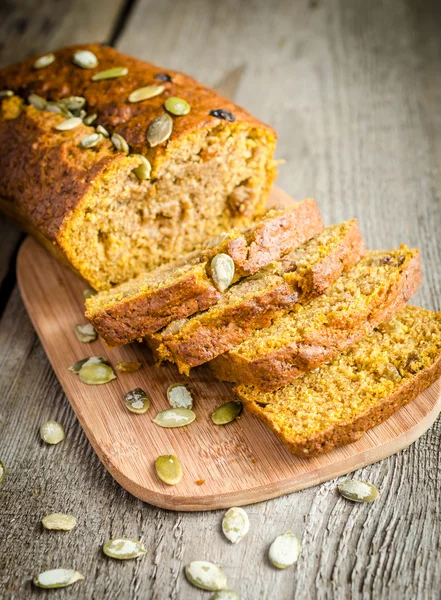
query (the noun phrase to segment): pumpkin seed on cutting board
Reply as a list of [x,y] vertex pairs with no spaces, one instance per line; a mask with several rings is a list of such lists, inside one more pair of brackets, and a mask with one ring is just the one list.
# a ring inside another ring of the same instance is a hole
[[223,518],[222,525],[222,530],[225,536],[231,543],[235,544],[242,540],[248,533],[250,524],[247,513],[241,507],[231,507],[226,513]]
[[147,139],[151,147],[154,147],[162,143],[167,140],[170,136],[173,128],[173,120],[168,113],[163,113],[152,121],[147,130]]
[[338,489],[341,495],[345,498],[357,502],[372,502],[378,497],[379,493],[377,488],[369,483],[353,479],[351,480],[346,480],[338,485]]
[[45,443],[53,445],[57,444],[65,439],[65,432],[63,426],[59,423],[55,421],[47,421],[42,424],[40,428],[40,434],[41,438]]
[[176,456],[172,455],[162,455],[157,458],[155,462],[155,468],[159,479],[168,485],[175,485],[180,482],[182,478],[183,472],[181,464],[179,460]]
[[215,255],[211,261],[211,272],[212,278],[217,289],[222,293],[228,289],[233,280],[235,272],[235,265],[233,260],[229,255],[222,253]]
[[232,590],[218,590],[211,598],[211,600],[240,600],[240,596],[239,595],[236,591]]
[[101,71],[97,73],[92,76],[92,81],[98,81],[112,79],[122,77],[128,74],[128,67],[114,67],[109,69]]
[[37,59],[34,63],[33,68],[37,70],[47,67],[55,61],[55,56],[53,53],[49,53]]
[[83,575],[74,569],[69,569],[57,568],[59,569],[54,569],[43,572],[33,578],[33,583],[38,587],[45,589],[60,588],[69,586],[78,581],[85,579]]
[[130,94],[128,98],[129,102],[133,103],[137,103],[145,100],[150,99],[159,95],[165,90],[165,86],[159,85],[149,85],[135,90]]
[[105,363],[87,361],[81,368],[78,374],[82,382],[89,385],[98,385],[105,384],[117,378],[116,377],[111,366]]
[[301,541],[290,531],[287,532],[276,537],[270,547],[268,555],[271,563],[276,567],[280,569],[284,569],[292,565],[297,561],[301,551]]
[[124,400],[126,408],[130,411],[137,414],[142,414],[146,413],[149,409],[150,405],[150,400],[145,391],[141,388],[136,388],[130,391],[125,394]]
[[241,414],[242,410],[242,403],[234,401],[230,401],[221,405],[212,413],[211,418],[212,422],[217,425],[224,425],[229,423],[235,420]]
[[183,384],[171,384],[167,390],[167,398],[171,407],[174,408],[182,408],[191,410],[193,407],[193,398],[191,393],[189,389]]
[[121,361],[116,364],[116,368],[118,371],[128,373],[132,373],[137,371],[142,368],[142,363],[135,361]]
[[85,324],[79,324],[75,325],[75,334],[77,338],[80,342],[87,343],[93,342],[98,338],[97,333],[91,323],[87,323]]
[[98,60],[95,54],[88,50],[80,50],[75,52],[72,58],[72,62],[76,65],[84,69],[92,69],[98,66]]
[[74,373],[78,374],[82,367],[87,363],[97,363],[108,364],[108,360],[103,357],[96,356],[92,356],[92,357],[85,358],[78,361],[73,365],[69,367],[68,366],[68,370]]
[[192,561],[185,566],[185,573],[188,581],[196,587],[204,590],[213,591],[223,590],[227,588],[227,577],[220,567],[208,561]]
[[175,408],[162,411],[158,413],[153,421],[156,424],[164,428],[169,428],[186,426],[193,422],[196,418],[195,414],[192,410],[184,408]]
[[119,560],[127,560],[136,558],[143,555],[147,552],[142,543],[138,540],[126,538],[116,538],[111,540],[110,540],[103,545],[103,551],[106,556]]
[[74,516],[66,514],[60,513],[53,513],[45,516],[42,520],[42,524],[45,529],[52,530],[56,530],[69,531],[73,529],[77,524],[77,520]]

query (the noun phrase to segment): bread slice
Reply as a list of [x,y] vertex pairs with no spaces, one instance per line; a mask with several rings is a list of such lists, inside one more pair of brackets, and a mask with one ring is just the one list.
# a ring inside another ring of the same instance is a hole
[[323,229],[323,221],[318,207],[314,199],[308,199],[283,210],[271,210],[261,219],[246,229],[233,231],[219,235],[209,241],[204,249],[185,255],[178,260],[141,275],[134,279],[89,298],[86,303],[86,315],[100,335],[110,347],[120,346],[157,331],[170,323],[206,309],[216,303],[223,296],[216,288],[210,275],[210,262],[213,256],[220,253],[229,254],[235,263],[235,281],[254,273],[270,262],[304,243]]
[[275,261],[257,274],[233,286],[218,303],[205,312],[199,313],[182,324],[177,332],[168,329],[149,336],[147,340],[158,360],[168,360],[177,364],[180,372],[188,374],[191,368],[209,361],[232,348],[250,336],[254,329],[269,326],[277,315],[283,310],[293,306],[298,301],[305,302],[313,296],[321,293],[338,278],[343,271],[351,267],[358,261],[365,251],[357,221],[355,219],[328,228],[299,248],[288,254],[279,261]]
[[380,424],[403,406],[415,398],[441,376],[441,313],[436,313],[413,306],[405,306],[395,316],[316,371],[304,375],[292,383],[276,391],[263,393],[255,387],[240,385],[235,388],[236,393],[247,409],[267,424],[286,445],[291,452],[301,457],[311,457],[358,440],[367,430]]
[[250,338],[228,352],[214,359],[210,364],[213,374],[220,379],[255,386],[264,391],[272,391],[289,383],[304,373],[325,363],[363,337],[382,322],[392,317],[394,313],[408,301],[417,290],[421,282],[421,275],[419,251],[402,246],[397,250],[368,252],[350,271],[343,273],[327,292],[306,304],[296,305],[296,310],[288,312],[275,321],[270,327],[254,331]]

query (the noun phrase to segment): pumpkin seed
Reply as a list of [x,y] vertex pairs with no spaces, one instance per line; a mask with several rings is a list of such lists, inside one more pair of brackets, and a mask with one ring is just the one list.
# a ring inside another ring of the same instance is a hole
[[231,122],[235,122],[235,117],[230,111],[223,109],[215,109],[209,112],[210,116],[211,116],[224,120]]
[[85,579],[83,575],[77,571],[72,569],[67,569],[59,568],[57,569],[49,570],[39,574],[33,578],[33,583],[38,587],[46,589],[67,587],[78,581]]
[[292,565],[297,561],[301,551],[301,541],[290,531],[287,532],[276,537],[269,549],[269,560],[274,566],[280,569],[284,569]]
[[114,67],[109,69],[97,73],[92,76],[92,81],[98,81],[112,79],[125,76],[128,72],[128,67]]
[[142,366],[143,365],[139,362],[135,361],[121,361],[116,364],[117,371],[118,370],[122,372],[132,373],[138,371]]
[[88,323],[86,324],[79,324],[75,325],[75,333],[77,338],[80,342],[87,343],[94,342],[97,338],[97,333],[92,324]]
[[217,425],[224,425],[229,423],[236,419],[240,415],[242,411],[242,403],[234,401],[230,401],[221,405],[212,413],[211,418],[212,422]]
[[93,113],[91,114],[86,116],[83,120],[84,124],[89,126],[90,125],[96,120],[98,116],[97,113]]
[[134,103],[141,102],[141,101],[155,97],[161,94],[165,90],[165,86],[159,85],[152,85],[140,88],[135,90],[130,94],[128,98],[129,102]]
[[183,318],[185,319],[181,319],[174,321],[173,321],[162,330],[162,336],[165,337],[170,335],[174,335],[178,333],[186,323],[187,319]]
[[125,560],[137,558],[143,555],[147,552],[143,544],[139,540],[124,538],[117,538],[106,542],[103,546],[103,551],[106,556],[120,560]]
[[208,561],[192,561],[185,566],[185,573],[188,581],[196,587],[204,590],[213,591],[222,590],[227,588],[227,578],[221,568]]
[[42,524],[45,529],[53,530],[57,530],[70,531],[77,525],[77,521],[75,517],[71,515],[59,513],[53,513],[45,516],[42,520]]
[[73,111],[77,111],[82,110],[86,103],[86,99],[84,97],[76,96],[69,96],[58,101],[58,104],[65,106],[68,110]]
[[233,590],[221,590],[217,592],[212,596],[211,600],[240,600],[239,594],[235,591]]
[[96,56],[91,51],[85,50],[80,50],[75,52],[72,58],[72,62],[76,65],[84,69],[90,69],[94,68],[98,66],[98,60]]
[[129,146],[125,139],[119,134],[115,133],[111,136],[111,140],[114,146],[117,150],[126,154],[130,153],[129,152]]
[[40,435],[43,441],[48,444],[54,445],[64,440],[65,436],[65,432],[63,426],[59,423],[55,421],[47,421],[42,424],[40,428]]
[[171,76],[166,73],[160,72],[162,73],[157,73],[154,77],[154,79],[164,82],[171,82],[172,80]]
[[99,143],[103,138],[104,137],[100,134],[98,133],[94,133],[87,136],[81,140],[79,146],[84,149],[88,149],[93,147]]
[[208,241],[205,247],[206,249],[210,249],[219,245],[224,241],[229,238],[229,233],[225,232],[221,232],[221,233],[214,237]]
[[149,409],[150,405],[150,400],[145,391],[141,388],[137,388],[126,393],[124,398],[125,404],[127,409],[132,412],[138,414],[142,414],[146,413]]
[[42,56],[35,61],[33,67],[34,69],[38,70],[46,67],[53,63],[55,60],[55,56],[53,53],[49,53],[49,54]]
[[87,288],[83,290],[83,295],[84,299],[87,299],[97,294],[98,293],[94,290],[90,288]]
[[102,134],[105,138],[109,138],[110,136],[109,132],[101,125],[97,125],[96,130],[96,132]]
[[135,156],[140,159],[141,162],[139,166],[134,169],[133,168],[133,172],[140,181],[150,179],[151,169],[151,165],[147,158],[142,155],[136,154]]
[[180,116],[188,114],[191,110],[190,105],[187,101],[181,98],[172,96],[165,101],[164,105],[167,111],[176,116]]
[[176,408],[193,409],[193,399],[192,395],[190,391],[185,385],[181,384],[171,384],[167,390],[167,398],[172,408]]
[[173,121],[169,114],[163,113],[155,118],[149,126],[147,132],[147,139],[151,147],[154,147],[162,143],[167,140],[170,136],[172,131],[173,125]]
[[64,116],[68,119],[69,119],[73,117],[72,113],[64,106],[56,102],[49,101],[46,104],[45,110],[52,113],[56,114],[60,114]]
[[196,418],[195,414],[192,410],[184,408],[174,408],[172,409],[168,409],[158,413],[153,421],[153,422],[161,427],[166,428],[171,428],[180,427],[188,425],[193,422]]
[[40,96],[36,94],[30,94],[28,97],[28,103],[38,110],[45,110],[47,103],[45,99]]
[[158,477],[162,481],[168,485],[175,485],[181,481],[183,473],[182,468],[180,462],[176,456],[172,455],[164,455],[158,457],[155,462],[155,466]]
[[89,361],[83,365],[78,373],[80,378],[85,384],[92,385],[98,385],[105,384],[116,378],[112,368],[107,364],[96,362],[91,362]]
[[228,510],[224,516],[222,523],[222,529],[225,536],[231,543],[235,544],[242,540],[247,534],[249,530],[249,519],[247,513],[242,508],[234,507]]
[[6,469],[3,462],[0,459],[0,482],[1,484],[4,480],[6,475]]
[[77,117],[72,117],[63,121],[56,126],[55,127],[56,130],[61,131],[68,131],[73,129],[83,124],[83,122],[81,118]]
[[4,98],[11,97],[15,94],[14,93],[12,90],[4,90],[0,91],[0,100]]
[[233,280],[235,271],[235,265],[233,260],[229,255],[221,253],[214,256],[211,262],[211,270],[212,278],[217,289],[222,293],[230,286]]
[[108,364],[108,361],[103,357],[93,356],[91,357],[85,358],[78,361],[73,365],[69,367],[68,366],[68,370],[77,374],[78,374],[81,369],[85,364],[94,363]]
[[372,502],[377,498],[379,493],[377,488],[369,483],[353,479],[351,480],[346,480],[338,485],[338,489],[340,493],[344,498],[357,502]]

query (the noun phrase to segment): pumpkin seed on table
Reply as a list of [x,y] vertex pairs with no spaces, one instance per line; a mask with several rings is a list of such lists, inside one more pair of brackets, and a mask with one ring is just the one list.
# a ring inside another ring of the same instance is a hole
[[220,406],[215,410],[211,416],[212,422],[217,425],[224,425],[229,423],[236,419],[240,415],[242,411],[242,403],[234,401],[230,401]]
[[82,382],[89,385],[99,385],[108,383],[116,378],[116,377],[111,366],[105,363],[87,361],[81,368],[78,374]]
[[181,384],[171,384],[167,390],[167,398],[172,408],[176,408],[193,409],[193,399],[192,395],[190,391],[185,385]]
[[338,485],[338,489],[341,495],[345,498],[357,502],[372,502],[378,497],[379,493],[377,488],[369,483],[353,479],[351,480],[346,480]]
[[72,62],[76,65],[84,69],[92,69],[98,66],[98,60],[95,54],[88,50],[80,50],[75,52],[72,58]]
[[173,120],[168,113],[163,113],[152,121],[147,130],[147,139],[151,147],[154,147],[162,143],[167,140],[170,136],[173,128]]
[[223,590],[227,588],[227,577],[220,567],[208,561],[192,561],[185,566],[185,573],[188,581],[196,587],[204,590],[213,591]]
[[120,134],[114,133],[111,137],[111,141],[116,149],[121,152],[128,154],[129,152],[129,146],[126,140]]
[[211,261],[211,272],[212,278],[217,289],[222,293],[228,289],[233,280],[235,272],[235,265],[233,260],[229,255],[222,253],[215,255]]
[[119,560],[125,560],[134,559],[147,553],[146,549],[139,540],[124,538],[117,538],[106,542],[103,546],[103,551],[106,556]]
[[59,423],[55,421],[47,421],[41,425],[40,430],[40,435],[43,441],[48,444],[54,445],[64,440],[65,436],[65,432],[63,426]]
[[142,155],[137,154],[133,155],[141,160],[140,165],[133,170],[133,172],[139,180],[146,180],[150,179],[151,171],[151,165],[147,158]]
[[75,325],[75,333],[77,338],[80,342],[87,343],[94,342],[97,338],[97,333],[91,323],[87,323],[85,324],[79,324]]
[[165,90],[165,86],[159,85],[149,85],[135,90],[130,94],[128,98],[129,102],[134,103],[140,102],[145,100],[150,99],[159,95]]
[[270,547],[268,556],[271,563],[276,567],[280,569],[284,569],[292,565],[297,561],[301,551],[301,541],[290,531],[287,532],[276,537]]
[[4,90],[0,91],[0,100],[4,98],[12,97],[14,94],[15,93],[11,90]]
[[155,468],[159,479],[168,485],[175,485],[181,481],[183,473],[181,464],[179,460],[176,456],[172,455],[162,455],[157,458],[155,462]]
[[53,513],[45,516],[42,520],[42,524],[45,529],[51,530],[55,530],[70,531],[77,525],[77,521],[75,517],[71,515],[60,513]]
[[0,459],[0,482],[1,484],[4,480],[6,475],[6,469],[3,462]]
[[240,600],[240,596],[239,595],[236,591],[232,590],[218,590],[211,598],[211,600]]
[[73,365],[69,367],[68,366],[68,370],[74,373],[78,374],[81,369],[86,363],[90,364],[91,363],[95,363],[108,364],[108,360],[103,357],[96,356],[92,356],[92,357],[85,358],[78,361]]
[[128,74],[128,67],[114,67],[106,70],[101,71],[97,73],[92,76],[92,81],[98,81],[112,79],[122,77]]
[[124,399],[126,407],[129,411],[138,414],[142,414],[146,413],[149,409],[150,405],[150,400],[145,391],[141,388],[136,388],[126,393]]
[[38,587],[45,589],[60,588],[69,586],[78,581],[85,579],[83,575],[74,569],[67,569],[60,568],[56,569],[50,570],[41,573],[33,578],[33,583]]
[[140,362],[134,361],[121,361],[116,364],[116,366],[117,370],[121,372],[132,373],[137,371],[141,369],[142,365]]
[[88,149],[93,147],[97,145],[102,139],[104,139],[102,135],[98,133],[94,133],[87,136],[80,141],[80,147],[84,149]]
[[55,56],[53,53],[49,53],[37,59],[34,63],[33,68],[37,70],[47,67],[55,61]]
[[28,103],[38,110],[45,110],[46,106],[47,103],[45,99],[40,96],[36,94],[30,94],[28,97]]
[[235,544],[242,540],[248,533],[250,524],[247,513],[241,508],[237,507],[233,507],[228,510],[224,516],[222,523],[222,530],[225,536],[231,543]]
[[174,408],[162,411],[158,413],[153,421],[156,424],[164,428],[171,428],[180,427],[188,425],[193,422],[196,418],[195,414],[192,410],[184,408]]
[[189,113],[191,109],[190,104],[185,100],[181,98],[172,96],[165,101],[164,105],[167,111],[176,116],[181,116],[185,115]]
[[85,116],[83,120],[84,124],[90,126],[98,117],[99,116],[95,113],[92,113],[92,114]]

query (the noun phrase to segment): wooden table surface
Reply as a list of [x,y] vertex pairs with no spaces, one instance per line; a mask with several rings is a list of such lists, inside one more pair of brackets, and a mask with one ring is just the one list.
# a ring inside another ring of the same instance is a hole
[[[114,482],[97,459],[66,400],[28,318],[15,283],[14,261],[22,235],[10,223],[0,220],[1,319],[0,324],[0,458],[8,469],[7,479],[0,488],[0,598],[12,598],[163,599],[180,600],[210,598],[210,594],[190,587],[183,574],[183,566],[192,559],[206,559],[224,566],[231,586],[246,600],[441,598],[441,471],[441,428],[439,420],[413,447],[354,474],[378,486],[382,496],[372,505],[355,505],[338,497],[336,480],[286,497],[247,507],[252,527],[246,540],[233,547],[223,538],[220,527],[223,511],[207,513],[175,513],[157,509],[130,496]],[[389,248],[402,242],[422,248],[424,281],[415,301],[429,309],[441,309],[440,245],[441,200],[441,3],[415,0],[212,0],[70,0],[6,0],[0,4],[0,66],[68,43],[99,40],[163,66],[181,69],[214,87],[275,127],[279,134],[278,157],[286,160],[277,183],[298,199],[313,195],[318,201],[328,224],[357,216],[369,247]],[[283,572],[272,568],[265,555],[274,536],[290,529],[302,538],[303,550],[297,565]],[[87,579],[67,590],[37,592],[30,583],[32,575],[54,566],[77,567]],[[149,552],[143,559],[121,563],[103,557],[100,544],[114,536],[142,538]],[[80,525],[70,533],[51,533],[41,529],[40,518],[53,510],[77,515]],[[63,444],[51,448],[39,442],[39,425],[48,418],[62,421],[68,434]]]

